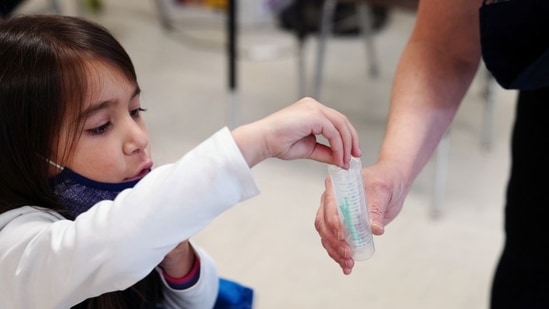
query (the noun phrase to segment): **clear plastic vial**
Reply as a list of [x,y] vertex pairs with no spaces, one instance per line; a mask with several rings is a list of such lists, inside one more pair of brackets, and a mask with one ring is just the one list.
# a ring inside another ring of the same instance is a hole
[[345,234],[345,238],[352,250],[352,257],[356,260],[365,260],[369,258],[374,254],[375,250],[368,212],[366,198],[361,174],[362,166],[360,159],[353,157],[350,162],[350,166],[349,171],[333,165],[329,165],[328,170],[332,183],[335,197],[338,208],[339,216],[344,226]]

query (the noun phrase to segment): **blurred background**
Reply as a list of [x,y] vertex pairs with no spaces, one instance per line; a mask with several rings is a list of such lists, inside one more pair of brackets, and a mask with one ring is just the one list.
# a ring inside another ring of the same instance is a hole
[[[357,262],[352,275],[344,276],[322,247],[313,224],[323,190],[327,167],[317,162],[268,160],[252,169],[263,194],[237,206],[219,217],[193,239],[217,260],[220,274],[255,289],[255,309],[401,308],[454,309],[487,308],[492,275],[503,240],[502,218],[504,193],[507,178],[509,140],[515,93],[497,88],[482,66],[444,143],[415,182],[400,216],[387,227],[385,235],[375,238],[376,253],[370,260]],[[398,5],[342,3],[335,1],[305,1],[299,11],[294,1],[258,0],[236,0],[234,72],[231,67],[228,3],[224,1],[116,0],[27,0],[15,8],[12,14],[36,13],[78,15],[98,22],[107,27],[122,43],[132,58],[136,67],[152,141],[156,166],[173,161],[224,126],[232,127],[259,119],[296,101],[303,96],[312,96],[347,115],[359,132],[364,154],[361,159],[364,166],[375,161],[384,133],[392,80],[399,56],[414,23],[416,9]],[[321,24],[322,16],[327,16],[328,24]]]

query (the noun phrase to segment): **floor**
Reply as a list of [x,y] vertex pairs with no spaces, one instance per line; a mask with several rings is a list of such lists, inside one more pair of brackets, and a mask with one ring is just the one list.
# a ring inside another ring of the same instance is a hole
[[[451,130],[448,175],[441,215],[435,219],[431,214],[434,189],[434,161],[430,162],[415,182],[400,216],[387,227],[385,235],[375,238],[376,253],[370,260],[358,262],[352,274],[345,277],[323,249],[313,224],[327,170],[325,165],[316,162],[267,160],[253,169],[262,194],[223,214],[194,238],[217,260],[220,274],[255,289],[255,309],[299,308],[304,309],[354,308],[465,309],[487,308],[491,277],[502,243],[502,205],[509,161],[508,143],[515,93],[497,88],[493,143],[489,149],[481,144],[484,107],[484,80],[479,76],[468,94]],[[162,30],[154,2],[142,0],[124,1],[104,0],[104,10],[99,14],[85,13],[87,17],[102,23],[118,37],[134,60],[143,93],[157,166],[174,160],[222,127],[253,121],[296,101],[299,96],[297,45],[292,35],[279,29],[269,20],[242,22],[239,45],[238,82],[236,91],[228,92],[223,18],[219,13],[189,8],[172,8],[177,27],[172,33]],[[394,10],[387,26],[373,37],[380,56],[380,75],[375,79],[368,75],[363,41],[357,37],[334,37],[328,44],[322,102],[345,113],[358,129],[364,151],[362,159],[364,165],[374,162],[383,136],[392,78],[398,57],[414,22],[414,13]],[[312,37],[307,40],[304,51],[308,80],[312,80],[316,40]],[[30,1],[20,11],[29,12],[42,8],[37,1]],[[68,0],[61,3],[67,14],[76,14],[74,3]]]

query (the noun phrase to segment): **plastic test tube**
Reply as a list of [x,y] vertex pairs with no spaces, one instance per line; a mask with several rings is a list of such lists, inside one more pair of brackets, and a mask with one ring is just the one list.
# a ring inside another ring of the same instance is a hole
[[349,170],[346,170],[334,165],[329,165],[328,170],[332,184],[340,218],[344,226],[346,242],[351,246],[353,259],[358,260],[365,260],[369,258],[374,254],[375,250],[368,212],[361,172],[362,166],[360,159],[352,157]]

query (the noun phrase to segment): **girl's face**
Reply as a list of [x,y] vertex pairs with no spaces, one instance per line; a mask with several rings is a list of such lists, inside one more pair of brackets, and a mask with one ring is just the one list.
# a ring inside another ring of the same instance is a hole
[[[117,183],[134,180],[145,176],[152,166],[149,138],[147,130],[142,114],[142,109],[139,96],[140,92],[137,86],[116,69],[102,62],[94,62],[89,87],[91,93],[90,100],[84,104],[81,114],[77,117],[83,124],[83,130],[66,162],[56,162],[79,174],[99,182]],[[63,128],[61,133],[60,148],[61,154],[68,145],[68,133],[67,123]]]

